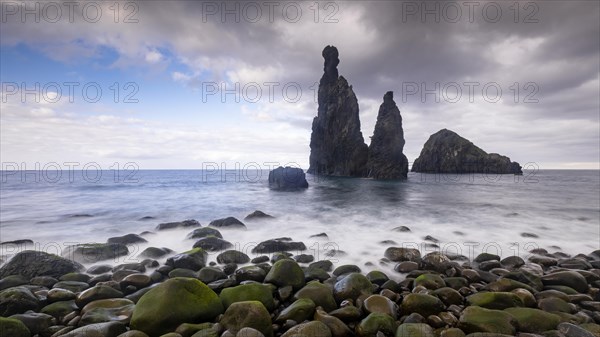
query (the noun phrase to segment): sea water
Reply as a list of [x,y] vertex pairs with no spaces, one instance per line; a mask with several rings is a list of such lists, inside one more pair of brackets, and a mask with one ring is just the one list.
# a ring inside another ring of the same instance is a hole
[[[523,176],[470,174],[459,175],[409,173],[407,181],[378,181],[369,179],[324,177],[308,175],[309,188],[301,191],[285,192],[269,190],[267,171],[142,170],[119,176],[109,171],[73,171],[69,174],[3,171],[0,198],[0,242],[30,238],[34,246],[1,245],[1,254],[5,259],[19,250],[31,248],[56,253],[66,246],[80,243],[105,242],[110,237],[155,230],[158,223],[196,219],[205,227],[211,220],[232,216],[245,222],[247,230],[221,230],[223,238],[253,258],[252,248],[266,239],[285,237],[304,242],[307,248],[303,253],[314,255],[316,260],[329,258],[338,264],[353,263],[365,269],[391,269],[394,265],[380,265],[387,247],[415,247],[424,254],[435,250],[470,257],[485,251],[503,256],[519,255],[526,258],[533,248],[543,248],[551,252],[561,251],[570,254],[587,253],[600,248],[600,170],[551,170],[527,171]],[[195,240],[185,239],[191,228],[144,234],[149,243],[129,246],[130,254],[118,262],[135,262],[140,251],[149,246],[166,247],[178,252],[190,249]],[[244,216],[258,209],[274,216],[274,220],[244,221]],[[393,231],[398,226],[410,227],[410,232]],[[310,237],[325,232],[328,237]],[[428,235],[439,241],[423,240]],[[213,261],[218,252],[210,254]],[[523,233],[534,234],[524,238]]]

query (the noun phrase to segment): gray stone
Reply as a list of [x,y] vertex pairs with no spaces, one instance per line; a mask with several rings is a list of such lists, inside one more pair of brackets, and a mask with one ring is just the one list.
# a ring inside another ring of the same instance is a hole
[[406,179],[408,170],[408,161],[406,157],[403,153],[405,142],[400,111],[393,99],[393,92],[389,91],[384,96],[384,100],[379,109],[377,120],[369,148],[367,165],[368,177],[378,179]]
[[493,153],[489,154],[476,146],[471,142],[452,131],[446,129],[442,129],[431,136],[425,144],[419,156],[415,161],[411,169],[412,172],[435,173],[479,173],[502,174],[522,174],[521,166],[515,162],[511,162],[510,158]]

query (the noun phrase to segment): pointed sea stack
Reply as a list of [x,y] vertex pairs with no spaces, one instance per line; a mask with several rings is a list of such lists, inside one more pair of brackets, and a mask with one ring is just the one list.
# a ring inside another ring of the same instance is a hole
[[402,120],[399,109],[393,99],[393,92],[389,91],[384,96],[384,100],[380,107],[372,139],[369,147],[367,168],[368,170],[368,177],[378,179],[406,179],[408,170],[408,161],[406,157],[403,153],[405,143],[402,125]]
[[510,158],[494,153],[487,153],[468,140],[449,130],[443,129],[432,135],[425,144],[419,156],[415,161],[411,169],[412,172],[433,173],[479,173],[502,174],[522,174],[521,166],[516,162],[511,162]]
[[339,64],[338,51],[335,46],[326,46],[322,53],[325,60],[324,73],[320,81],[318,95],[318,114],[313,120],[310,146],[311,150],[308,173],[315,174],[339,176],[353,176],[362,177],[366,175],[366,165],[368,157],[368,149],[360,129],[359,110],[357,98],[345,78],[338,75],[337,65]]

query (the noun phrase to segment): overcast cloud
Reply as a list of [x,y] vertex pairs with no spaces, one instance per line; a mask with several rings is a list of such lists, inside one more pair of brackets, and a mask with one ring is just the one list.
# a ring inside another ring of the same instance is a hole
[[[23,2],[3,1],[1,31],[3,99],[1,113],[2,162],[113,162],[136,161],[141,168],[201,168],[202,162],[295,162],[307,168],[312,117],[317,113],[313,87],[323,74],[322,48],[334,44],[340,52],[339,72],[352,84],[359,101],[363,136],[368,143],[384,93],[392,89],[402,115],[406,141],[405,152],[412,163],[429,136],[443,128],[454,130],[488,152],[498,152],[524,164],[532,161],[542,168],[600,168],[600,1],[520,1],[517,9],[513,2],[465,1],[359,1],[319,2],[318,11],[312,2],[230,2],[154,1],[122,3],[117,17],[109,2],[97,2],[103,13],[97,22],[88,22],[94,7],[84,13],[85,2],[81,2],[70,19],[63,3],[57,2],[63,10],[61,21],[49,22],[42,1],[40,23],[31,15],[23,17]],[[85,82],[103,79],[113,73],[117,82],[133,78],[146,98],[136,105],[48,103],[21,100],[20,93],[7,93],[6,82],[67,81],[75,74]],[[219,93],[203,101],[207,83],[224,82],[228,89],[256,82],[261,86],[263,95],[252,103],[245,94],[238,105],[230,94],[222,104]],[[39,63],[64,67],[64,72],[39,79],[28,72]],[[302,89],[302,96],[296,103],[293,89],[284,97],[280,88],[291,83]],[[279,82],[272,101],[264,83]],[[148,94],[151,81],[164,95]],[[422,96],[422,89],[437,89],[437,93]],[[205,111],[202,118],[187,116],[197,111]],[[224,8],[236,13],[222,16]],[[256,7],[263,15],[257,19]],[[455,96],[459,87],[463,96]]]

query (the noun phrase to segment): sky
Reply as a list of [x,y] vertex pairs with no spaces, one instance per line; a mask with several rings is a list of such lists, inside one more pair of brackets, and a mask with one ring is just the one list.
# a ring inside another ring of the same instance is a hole
[[228,1],[118,1],[46,2],[1,0],[0,59],[1,104],[0,121],[2,169],[75,166],[79,169],[91,164],[105,168],[135,164],[140,169],[202,169],[216,165],[229,169],[290,164],[308,168],[311,122],[317,112],[316,92],[323,69],[322,49],[329,44],[339,48],[339,72],[352,86],[359,102],[362,133],[368,145],[385,92],[392,91],[402,116],[406,143],[404,151],[412,164],[430,135],[447,127],[489,152],[504,154],[527,168],[552,169],[600,169],[600,1],[325,1],[315,2],[271,1],[244,2]]

